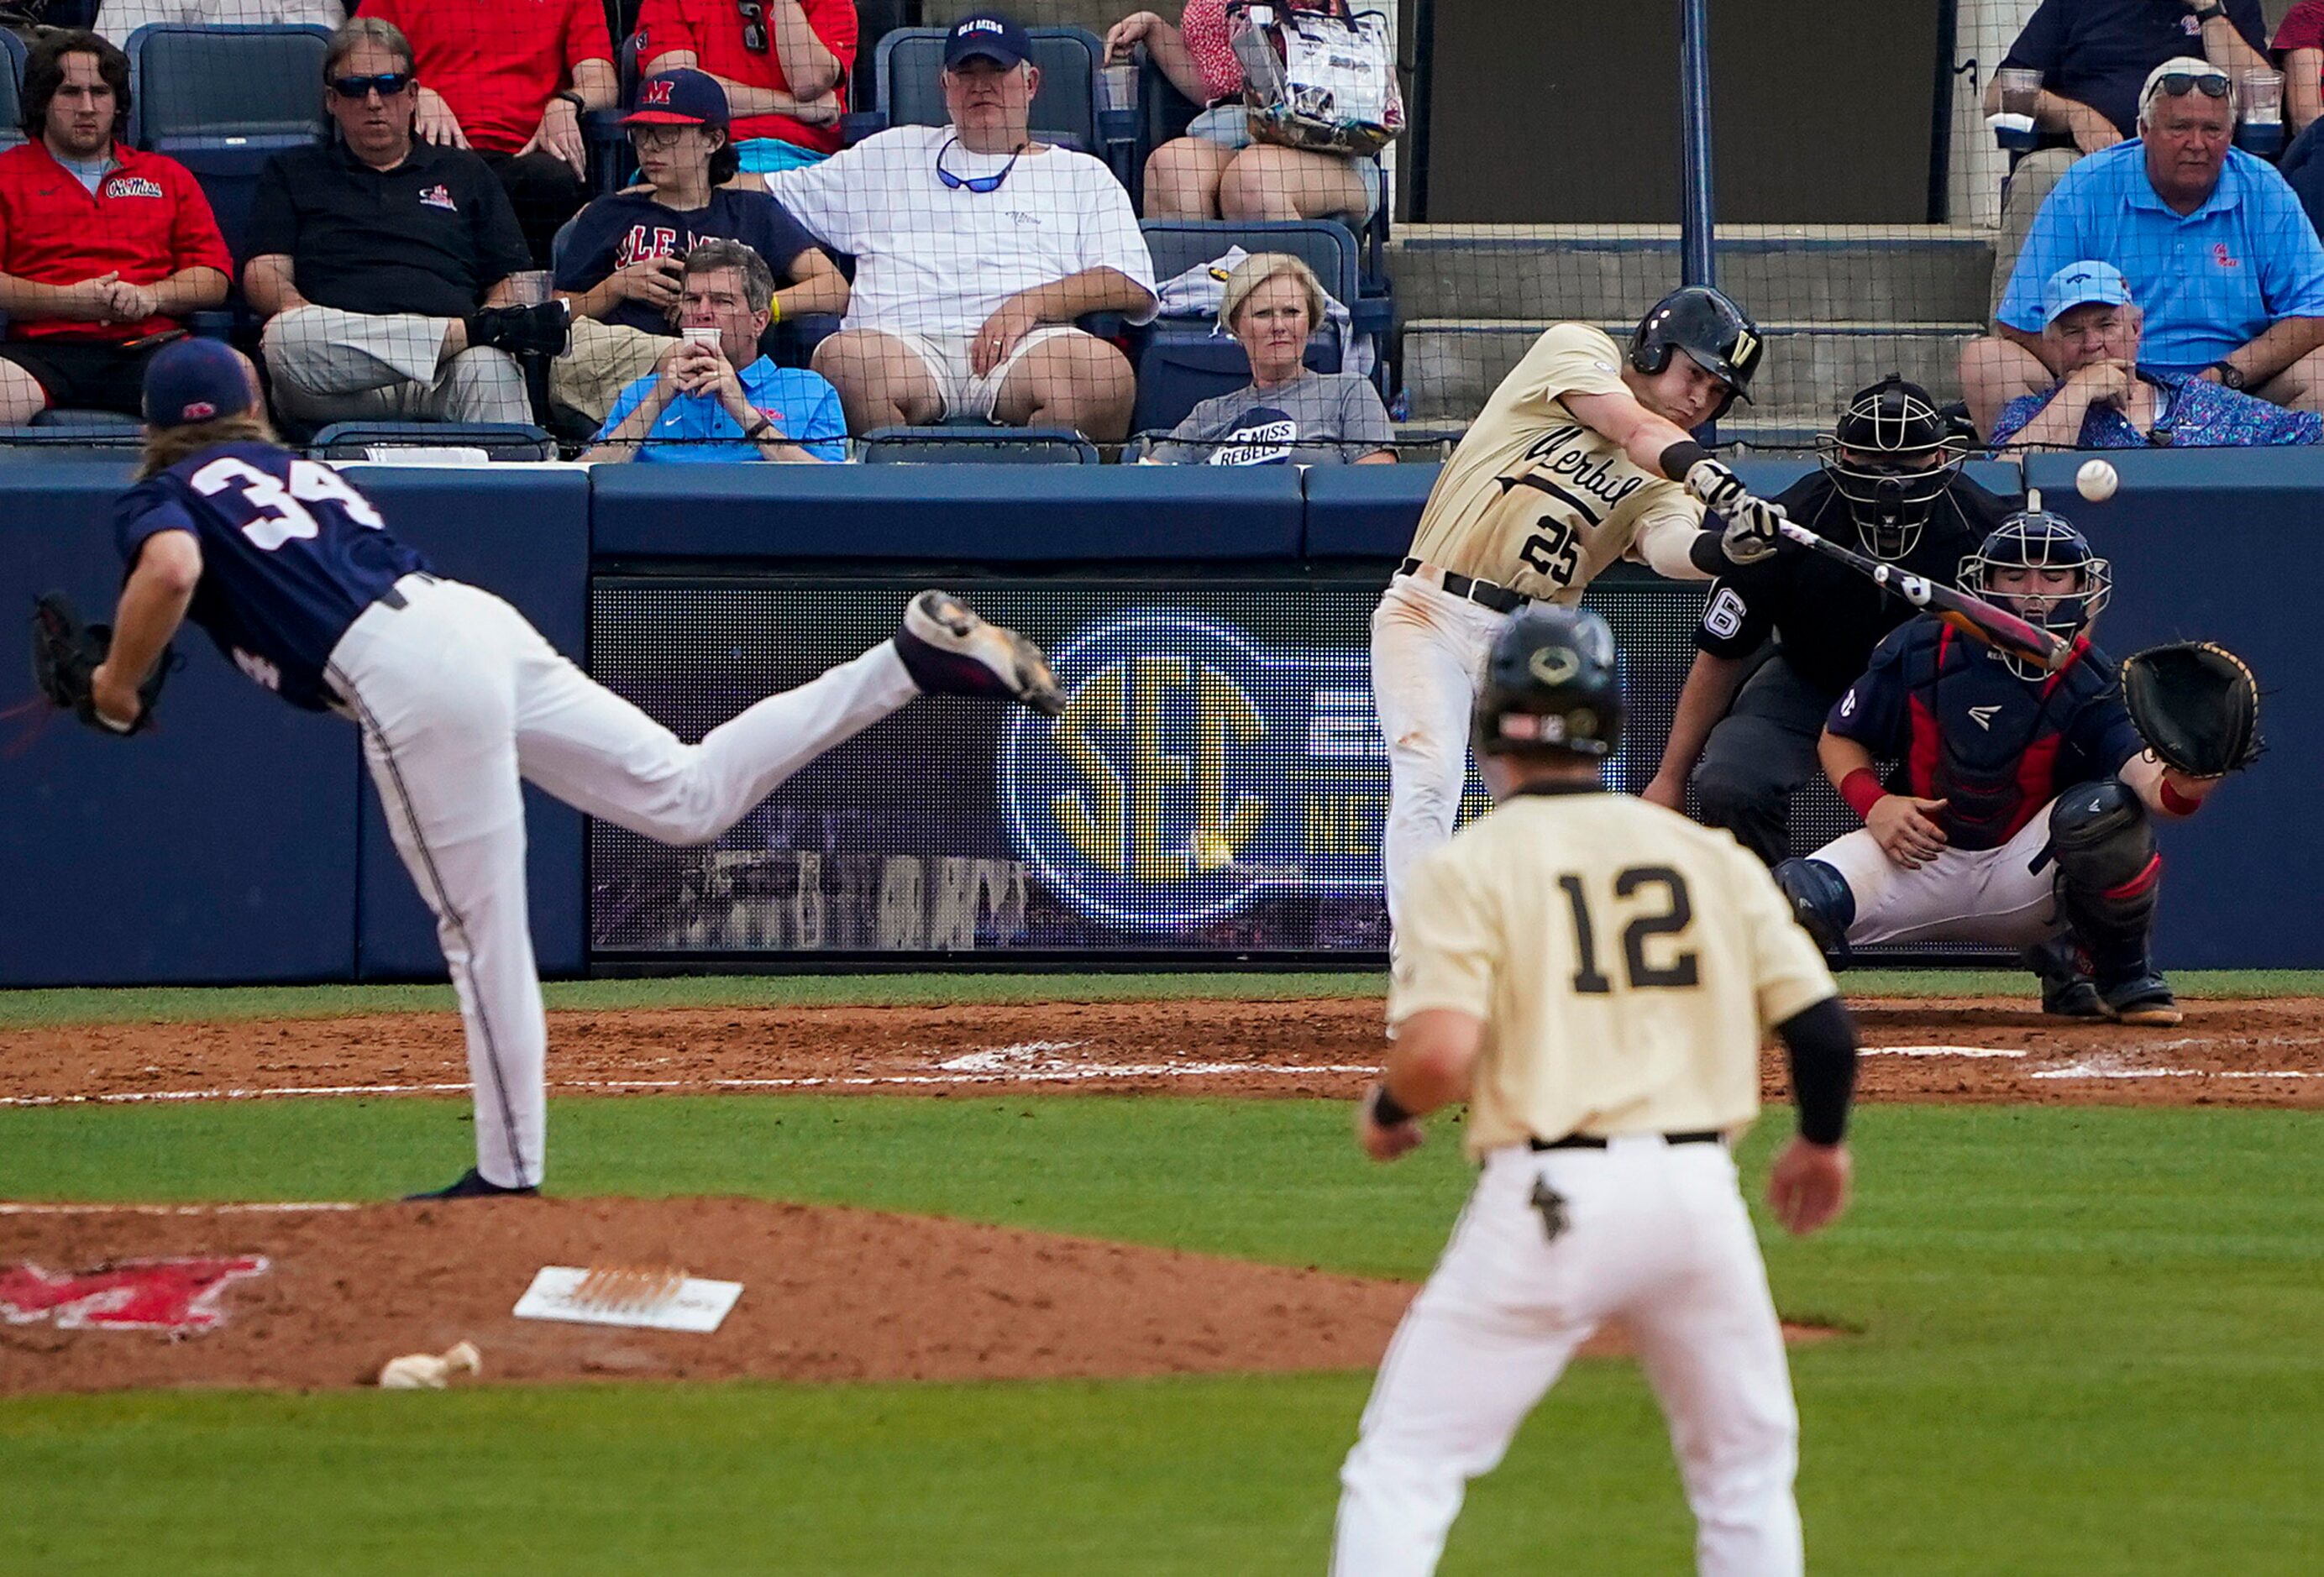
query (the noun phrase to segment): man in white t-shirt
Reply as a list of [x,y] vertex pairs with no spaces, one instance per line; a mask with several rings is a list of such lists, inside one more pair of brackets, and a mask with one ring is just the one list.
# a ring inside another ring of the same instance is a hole
[[1015,426],[1065,427],[1106,442],[1126,436],[1136,389],[1131,367],[1115,346],[1072,326],[1084,314],[1117,311],[1142,324],[1158,306],[1152,263],[1126,192],[1099,159],[1030,141],[1028,118],[1039,79],[1023,28],[994,12],[965,15],[949,32],[942,78],[950,126],[891,128],[813,166],[767,174],[766,187],[818,240],[858,261],[845,327],[820,345],[812,365],[838,389],[853,433],[892,425],[925,425],[961,412]]

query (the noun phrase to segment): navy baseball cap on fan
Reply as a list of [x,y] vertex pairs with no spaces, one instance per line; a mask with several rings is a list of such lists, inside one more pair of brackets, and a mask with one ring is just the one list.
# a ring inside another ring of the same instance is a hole
[[256,399],[244,359],[223,341],[190,337],[162,348],[150,360],[144,375],[143,402],[146,424],[156,429],[176,428],[244,412],[254,408]]
[[723,87],[708,74],[693,69],[679,69],[649,77],[640,83],[632,112],[623,117],[622,124],[702,125],[724,129],[729,124],[729,104]]
[[978,11],[963,17],[953,25],[947,35],[944,60],[945,69],[953,69],[967,60],[979,57],[992,60],[1004,69],[1011,69],[1030,56],[1030,43],[1024,28],[1012,18],[996,11]]

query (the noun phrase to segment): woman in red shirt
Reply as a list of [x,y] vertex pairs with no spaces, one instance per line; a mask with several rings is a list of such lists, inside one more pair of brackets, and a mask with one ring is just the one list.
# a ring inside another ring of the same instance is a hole
[[733,143],[742,171],[761,174],[819,162],[840,147],[839,121],[846,110],[845,75],[856,53],[858,29],[853,0],[644,0],[637,29],[638,56],[648,76],[691,67],[716,78],[729,99]]
[[1104,43],[1108,61],[1128,61],[1139,42],[1184,96],[1207,108],[1190,124],[1186,135],[1160,145],[1149,157],[1146,168],[1145,217],[1270,221],[1340,217],[1360,228],[1382,200],[1381,170],[1376,161],[1252,143],[1242,105],[1243,74],[1227,37],[1226,0],[1186,0],[1176,28],[1149,10],[1133,14],[1111,28]]

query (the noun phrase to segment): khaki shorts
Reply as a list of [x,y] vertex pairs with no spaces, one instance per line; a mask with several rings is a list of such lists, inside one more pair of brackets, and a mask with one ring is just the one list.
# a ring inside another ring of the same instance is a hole
[[1019,341],[1006,359],[981,377],[972,371],[971,354],[974,336],[936,336],[886,330],[875,330],[908,346],[919,357],[937,388],[944,416],[968,415],[991,419],[1004,382],[1033,349],[1056,337],[1082,335],[1084,331],[1065,326],[1046,325],[1030,329]]

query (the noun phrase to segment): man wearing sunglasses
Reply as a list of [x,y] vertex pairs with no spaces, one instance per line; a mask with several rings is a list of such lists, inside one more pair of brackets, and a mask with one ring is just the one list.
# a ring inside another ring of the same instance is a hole
[[2091,154],[2070,171],[2041,208],[2005,291],[1993,337],[1972,340],[1961,353],[1961,383],[1979,433],[1988,435],[2009,401],[2051,389],[2065,370],[2045,359],[2043,289],[2057,272],[2077,262],[2103,262],[2120,271],[2143,312],[2144,361],[2164,373],[2203,378],[2301,410],[2324,410],[2324,251],[2293,190],[2272,165],[2231,146],[2236,104],[2233,81],[2224,70],[2197,58],[2168,60],[2151,72],[2140,99],[2137,139]]
[[281,152],[262,171],[250,222],[243,293],[267,322],[263,345],[279,411],[300,423],[378,418],[522,423],[533,419],[519,353],[557,354],[567,341],[567,310],[563,301],[516,306],[511,275],[530,269],[531,258],[501,183],[472,152],[420,142],[413,134],[417,84],[410,46],[394,24],[365,15],[342,27],[327,52],[323,80],[327,108],[340,135],[330,146]]
[[1040,78],[1025,30],[1009,16],[977,11],[954,23],[947,38],[942,78],[948,126],[894,126],[816,165],[766,176],[767,188],[812,234],[858,261],[844,329],[818,346],[813,366],[839,389],[853,431],[933,423],[960,412],[1008,425],[1069,428],[1103,442],[1125,436],[1135,393],[1134,375],[1119,349],[1072,326],[1084,314],[1120,311],[1135,323],[1151,319],[1158,305],[1151,260],[1126,193],[1101,160],[1034,141],[1028,127]]

